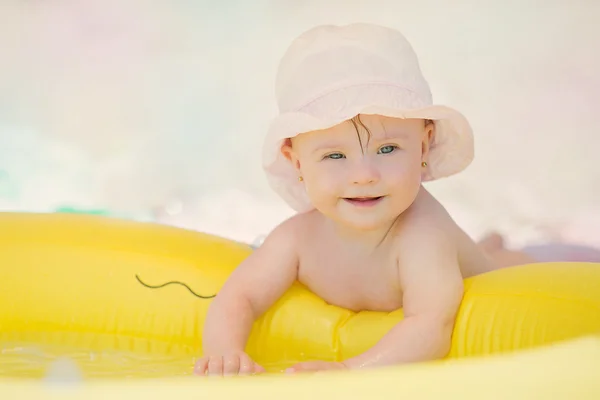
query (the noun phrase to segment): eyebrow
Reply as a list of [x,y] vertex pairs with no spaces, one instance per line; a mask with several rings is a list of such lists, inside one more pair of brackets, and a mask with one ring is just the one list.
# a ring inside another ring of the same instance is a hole
[[314,153],[318,151],[329,150],[336,148],[339,148],[344,146],[338,142],[325,142],[325,143],[317,145],[310,151]]

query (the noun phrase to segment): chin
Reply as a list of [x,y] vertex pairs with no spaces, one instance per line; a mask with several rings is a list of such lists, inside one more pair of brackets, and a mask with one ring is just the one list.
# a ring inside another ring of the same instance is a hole
[[350,227],[356,230],[361,230],[367,232],[381,229],[382,227],[386,227],[393,223],[394,219],[377,219],[379,220],[359,221],[353,220],[345,223]]
[[381,229],[382,227],[386,227],[393,223],[397,216],[361,216],[345,216],[339,215],[334,218],[337,222],[354,230],[367,232]]

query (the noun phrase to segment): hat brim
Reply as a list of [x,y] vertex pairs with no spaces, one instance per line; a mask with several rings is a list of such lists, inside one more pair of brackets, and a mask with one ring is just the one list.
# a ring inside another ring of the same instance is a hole
[[272,121],[263,146],[263,167],[270,185],[296,212],[306,212],[313,208],[308,197],[303,183],[298,181],[296,173],[291,163],[280,152],[285,140],[306,132],[330,128],[354,117],[359,114],[372,114],[405,119],[413,118],[433,120],[436,126],[434,138],[430,147],[428,165],[423,175],[423,181],[429,181],[450,176],[463,170],[472,162],[474,155],[474,141],[471,127],[467,119],[458,110],[442,105],[433,105],[417,108],[403,109],[381,106],[366,105],[366,106],[345,109],[343,113],[331,118],[326,118],[306,112],[289,112],[281,114]]

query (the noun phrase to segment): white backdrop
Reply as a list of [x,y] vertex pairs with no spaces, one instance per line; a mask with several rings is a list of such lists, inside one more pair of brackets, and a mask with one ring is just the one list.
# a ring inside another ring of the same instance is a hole
[[597,157],[600,131],[596,108],[600,105],[600,1],[592,0],[499,1],[477,0],[361,0],[229,0],[225,1],[71,0],[20,1],[3,0],[0,8],[0,208],[4,210],[50,210],[62,205],[109,209],[135,217],[157,215],[161,221],[248,241],[265,232],[293,212],[269,190],[260,167],[261,138],[274,112],[273,81],[278,60],[293,37],[318,23],[340,24],[359,21],[381,23],[401,30],[413,44],[434,94],[434,101],[459,108],[471,120],[476,136],[476,160],[463,174],[428,185],[462,226],[475,237],[492,228],[507,234],[512,244],[544,240],[556,236],[600,245],[600,170]]

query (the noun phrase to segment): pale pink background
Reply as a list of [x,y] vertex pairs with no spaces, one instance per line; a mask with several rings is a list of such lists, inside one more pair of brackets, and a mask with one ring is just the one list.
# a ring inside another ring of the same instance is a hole
[[476,137],[476,161],[461,175],[428,185],[465,229],[475,237],[493,228],[509,235],[511,245],[561,238],[600,246],[600,169],[598,165],[600,85],[600,2],[593,0],[555,1],[426,0],[422,1],[377,0],[167,1],[129,0],[3,0],[0,4],[0,209],[44,211],[63,205],[108,209],[138,219],[158,217],[164,222],[250,241],[292,213],[268,188],[260,167],[260,144],[268,121],[275,111],[272,86],[276,64],[290,40],[304,30],[321,23],[376,22],[400,29],[414,45],[437,102],[460,108],[472,122]]

